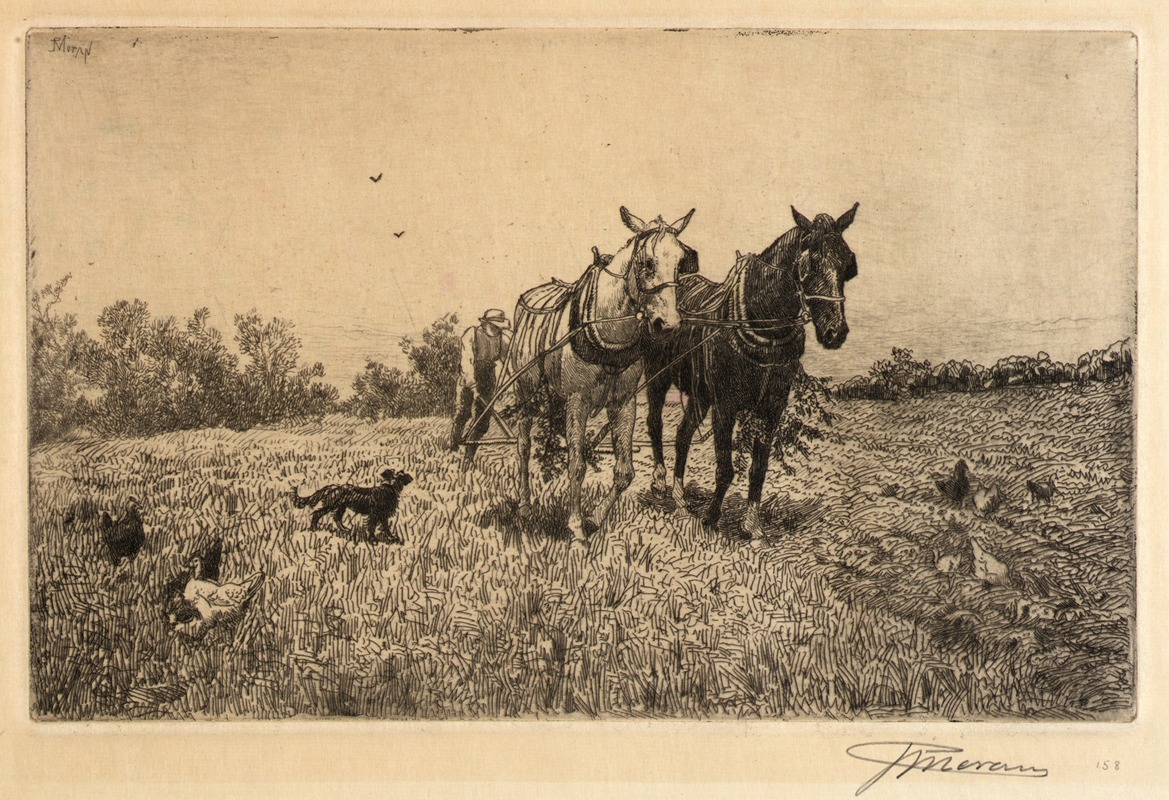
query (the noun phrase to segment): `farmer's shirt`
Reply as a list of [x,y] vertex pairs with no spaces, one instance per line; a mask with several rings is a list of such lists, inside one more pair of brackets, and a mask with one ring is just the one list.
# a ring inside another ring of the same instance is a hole
[[490,335],[477,325],[466,329],[461,339],[461,367],[464,378],[472,378],[481,392],[489,392],[494,388],[495,378],[495,365],[506,356],[509,344],[509,340],[506,334]]

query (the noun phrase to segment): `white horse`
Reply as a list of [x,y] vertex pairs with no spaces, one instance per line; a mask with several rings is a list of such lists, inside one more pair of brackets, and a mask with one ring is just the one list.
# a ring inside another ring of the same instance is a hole
[[600,408],[606,408],[615,458],[612,489],[593,515],[596,526],[601,527],[619,496],[631,484],[634,474],[632,455],[637,388],[642,375],[641,347],[646,337],[654,338],[679,326],[676,291],[678,275],[697,271],[697,253],[678,239],[694,212],[669,225],[660,217],[647,224],[621,207],[621,218],[634,234],[607,264],[598,259],[572,287],[546,283],[521,295],[515,311],[515,332],[505,371],[513,376],[516,384],[520,514],[525,517],[531,514],[530,460],[532,415],[530,403],[544,385],[565,402],[569,489],[568,526],[576,543],[585,542],[580,492],[586,468],[584,456],[588,421]]

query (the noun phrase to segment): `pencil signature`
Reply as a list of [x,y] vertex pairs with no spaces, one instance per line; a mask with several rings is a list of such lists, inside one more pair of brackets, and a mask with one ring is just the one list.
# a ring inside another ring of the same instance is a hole
[[894,778],[900,779],[912,771],[1025,778],[1044,778],[1049,774],[1046,768],[1021,765],[1012,765],[1002,761],[973,759],[955,760],[957,755],[964,752],[962,748],[921,742],[866,742],[848,747],[846,753],[856,759],[882,765],[882,769],[861,785],[856,793],[857,797],[870,788],[891,772],[895,773]]
[[75,58],[81,57],[86,64],[92,50],[93,41],[84,46],[69,43],[67,35],[51,38],[52,46],[49,52],[63,52],[71,55]]

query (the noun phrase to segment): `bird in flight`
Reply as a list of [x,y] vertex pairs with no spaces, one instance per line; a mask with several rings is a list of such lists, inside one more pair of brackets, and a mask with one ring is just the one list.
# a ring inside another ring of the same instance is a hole
[[379,173],[376,177],[371,176],[370,179],[372,182],[377,183],[382,177],[383,173]]
[[402,234],[403,236],[405,232],[404,230],[400,232],[395,232],[394,235],[397,238],[401,238]]

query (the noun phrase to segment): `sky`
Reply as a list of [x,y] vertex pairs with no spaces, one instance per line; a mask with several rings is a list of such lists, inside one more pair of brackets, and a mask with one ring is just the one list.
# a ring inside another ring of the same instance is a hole
[[791,205],[809,217],[861,205],[846,238],[858,258],[859,276],[846,287],[850,337],[841,350],[827,353],[810,339],[805,364],[811,373],[843,378],[862,372],[897,345],[933,361],[963,357],[988,363],[1003,355],[1041,351],[1066,360],[1134,333],[1136,258],[1136,41],[1124,33],[607,31],[189,31],[105,29],[70,31],[64,50],[45,32],[29,37],[28,206],[33,286],[72,275],[64,305],[92,334],[100,309],[120,299],[145,299],[154,314],[184,317],[206,305],[213,324],[230,337],[234,315],[251,309],[292,320],[303,343],[302,360],[324,362],[327,377],[345,391],[368,357],[404,367],[397,341],[453,310],[467,323],[491,306],[511,311],[520,292],[552,277],[574,279],[589,264],[593,245],[612,253],[628,239],[617,209],[672,220],[698,209],[681,239],[699,251],[702,273],[721,279],[739,251],[757,253],[792,226]]

